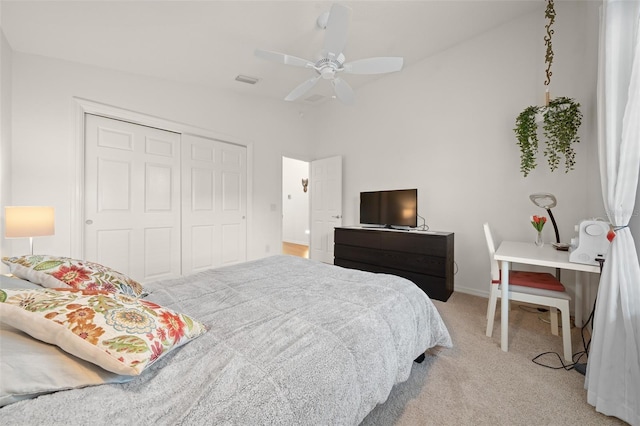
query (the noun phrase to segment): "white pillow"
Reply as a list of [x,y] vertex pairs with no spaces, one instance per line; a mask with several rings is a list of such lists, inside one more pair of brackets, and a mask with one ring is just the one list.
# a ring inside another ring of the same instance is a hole
[[26,280],[21,279],[15,276],[11,275],[0,274],[0,288],[13,289],[35,289],[42,288],[37,284],[35,284]]
[[[122,383],[133,379],[132,376],[119,375],[105,370],[93,364],[78,358],[67,353],[57,347],[37,340],[15,328],[0,322],[0,360],[2,360],[2,374],[0,374],[0,407],[25,399],[33,398],[42,394],[63,390],[107,383]],[[41,289],[39,285],[8,275],[0,275],[0,288],[11,289]]]
[[52,345],[41,342],[18,330],[6,324],[0,322],[0,358],[2,362],[2,371],[0,375],[0,407],[25,399],[33,398],[39,395],[62,390],[109,383],[121,383],[132,380],[134,376],[119,375],[105,370],[91,363],[75,357]]

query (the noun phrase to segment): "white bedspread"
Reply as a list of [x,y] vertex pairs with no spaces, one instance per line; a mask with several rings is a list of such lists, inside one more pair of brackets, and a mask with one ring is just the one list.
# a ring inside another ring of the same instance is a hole
[[391,275],[372,274],[287,256],[276,256],[229,267],[211,270],[180,279],[161,281],[145,285],[150,294],[147,299],[195,317],[211,327],[206,334],[170,354],[128,383],[103,385],[59,392],[0,408],[0,423],[13,425],[60,424],[131,424],[284,425],[357,425],[377,404],[385,401],[394,384],[407,380],[414,359],[432,346],[451,346],[450,336],[435,307],[424,293],[411,282]]

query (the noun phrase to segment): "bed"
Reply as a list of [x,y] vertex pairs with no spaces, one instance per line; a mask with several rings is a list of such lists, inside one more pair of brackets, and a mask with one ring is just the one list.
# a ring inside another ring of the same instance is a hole
[[[9,403],[0,409],[2,424],[88,424],[107,418],[111,424],[131,425],[144,419],[145,424],[199,424],[358,425],[376,405],[385,401],[394,385],[408,379],[414,360],[431,347],[451,347],[451,338],[436,308],[422,290],[409,281],[395,276],[357,271],[290,256],[273,256],[267,258],[197,273],[191,276],[145,284],[143,300],[184,313],[206,325],[207,331],[160,358],[137,375],[126,375],[109,372],[32,338],[6,324],[0,329],[4,351],[10,338],[21,338],[30,344],[44,345],[97,374],[92,383],[74,384],[71,388]],[[2,371],[7,371],[6,352],[2,356]],[[3,374],[0,381],[10,380]]]

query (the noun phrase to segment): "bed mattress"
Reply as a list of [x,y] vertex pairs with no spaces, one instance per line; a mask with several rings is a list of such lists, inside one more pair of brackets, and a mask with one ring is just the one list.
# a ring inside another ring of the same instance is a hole
[[145,284],[146,299],[197,318],[209,328],[205,334],[169,354],[130,381],[61,391],[8,405],[0,409],[2,424],[92,424],[102,420],[111,424],[199,424],[358,425],[377,404],[386,400],[393,386],[409,377],[413,360],[433,346],[451,347],[451,338],[436,308],[423,291],[409,281],[395,276],[358,271],[289,256],[274,256],[233,266],[209,270],[186,277]]

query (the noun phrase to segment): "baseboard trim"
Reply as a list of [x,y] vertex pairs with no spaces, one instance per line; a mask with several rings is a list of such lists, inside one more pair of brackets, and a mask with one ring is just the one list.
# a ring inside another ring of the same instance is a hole
[[457,292],[468,294],[485,298],[489,299],[489,292],[487,291],[481,291],[474,288],[462,287],[458,286],[454,286],[454,291]]

